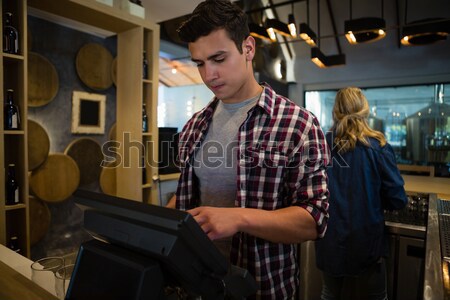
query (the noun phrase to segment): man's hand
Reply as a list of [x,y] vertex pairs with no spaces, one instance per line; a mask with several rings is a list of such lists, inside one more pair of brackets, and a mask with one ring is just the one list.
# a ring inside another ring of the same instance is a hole
[[309,240],[313,240],[317,238],[317,234],[316,223],[311,214],[301,207],[293,206],[272,211],[250,208],[220,207],[201,206],[187,211],[191,214],[211,240],[215,240],[229,237],[238,232],[244,232],[257,237],[276,243],[300,243]]
[[226,208],[205,206],[202,206],[186,211],[191,214],[194,218],[211,240],[215,240],[225,238],[232,236],[239,231],[239,224],[242,220],[240,213],[239,214],[240,208]]

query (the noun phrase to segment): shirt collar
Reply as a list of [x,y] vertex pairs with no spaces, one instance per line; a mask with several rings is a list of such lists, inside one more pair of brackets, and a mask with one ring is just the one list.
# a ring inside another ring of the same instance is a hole
[[272,116],[275,105],[276,94],[275,92],[268,83],[262,81],[261,85],[264,89],[260,98],[256,105],[262,108],[264,112],[265,112],[270,116]]
[[[264,89],[261,96],[256,104],[258,106],[266,113],[271,116],[272,116],[275,105],[276,94],[269,84],[265,82],[260,83]],[[220,100],[215,96],[210,102],[204,109],[202,114],[205,119],[208,120],[212,117],[215,110]]]

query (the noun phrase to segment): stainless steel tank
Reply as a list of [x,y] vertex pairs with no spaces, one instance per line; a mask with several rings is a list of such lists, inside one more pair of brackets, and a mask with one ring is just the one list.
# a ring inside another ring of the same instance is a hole
[[368,125],[374,130],[376,130],[384,133],[385,129],[384,120],[381,119],[373,116],[369,116],[368,119]]
[[449,137],[450,133],[447,129],[450,125],[450,105],[443,103],[443,84],[435,86],[435,102],[406,118],[407,144],[407,159],[419,164],[426,163],[444,163],[448,162],[448,153],[450,149],[450,142]]

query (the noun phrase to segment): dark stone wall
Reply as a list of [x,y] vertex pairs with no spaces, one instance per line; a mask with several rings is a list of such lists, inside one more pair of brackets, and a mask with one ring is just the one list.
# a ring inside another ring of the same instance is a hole
[[[116,56],[117,42],[116,37],[102,38],[55,24],[39,18],[28,16],[28,25],[30,37],[29,42],[29,50],[45,57],[55,66],[59,79],[59,87],[56,97],[49,103],[41,107],[28,107],[28,118],[40,124],[46,131],[50,139],[50,153],[62,153],[72,141],[81,137],[90,137],[102,144],[108,140],[108,133],[116,118],[116,90],[114,85],[103,91],[92,90],[81,81],[77,74],[75,64],[77,52],[85,44],[94,42],[102,45],[111,52],[114,58]],[[71,198],[58,203],[46,203],[51,213],[51,220],[50,227],[46,234],[41,240],[31,247],[31,259],[35,260],[45,256],[62,255],[77,251],[81,242],[91,238],[82,228],[82,212],[74,203]],[[105,135],[84,135],[71,133],[72,103],[72,91],[81,91],[106,95],[106,112]],[[98,181],[86,188],[93,190],[99,190]]]

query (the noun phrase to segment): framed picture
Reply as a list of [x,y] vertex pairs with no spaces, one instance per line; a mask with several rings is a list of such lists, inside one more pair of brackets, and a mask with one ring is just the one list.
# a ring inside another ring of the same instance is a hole
[[104,134],[105,126],[105,114],[106,96],[104,95],[77,91],[73,91],[72,102],[72,127],[71,129],[72,133],[87,134]]

